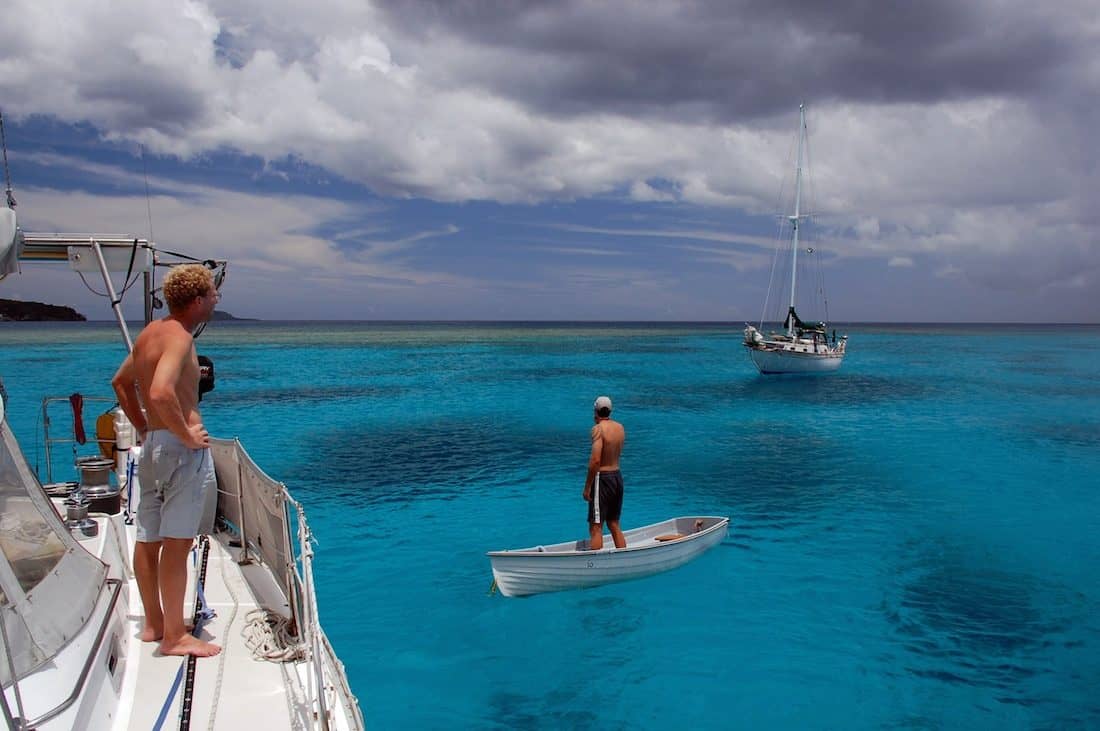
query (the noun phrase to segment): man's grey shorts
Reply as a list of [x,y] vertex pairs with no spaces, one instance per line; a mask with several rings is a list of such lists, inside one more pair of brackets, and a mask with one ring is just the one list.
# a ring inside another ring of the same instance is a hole
[[209,449],[192,449],[187,447],[170,431],[161,429],[148,432],[143,445],[138,467],[140,495],[137,513],[137,541],[142,542],[156,542],[164,538],[194,539],[201,521],[209,492],[215,489],[216,481],[213,459]]

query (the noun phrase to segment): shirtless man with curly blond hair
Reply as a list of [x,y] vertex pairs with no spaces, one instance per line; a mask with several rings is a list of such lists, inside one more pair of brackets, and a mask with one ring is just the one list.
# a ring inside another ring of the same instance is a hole
[[146,326],[111,382],[121,407],[140,435],[143,444],[138,470],[141,488],[137,518],[137,541],[134,552],[134,569],[145,613],[141,641],[159,641],[162,654],[207,657],[220,653],[221,647],[193,636],[187,630],[183,616],[187,557],[197,533],[209,491],[216,487],[209,437],[197,408],[200,371],[192,334],[197,326],[209,320],[220,297],[210,271],[203,265],[193,264],[174,267],[164,279],[163,290],[170,314]]

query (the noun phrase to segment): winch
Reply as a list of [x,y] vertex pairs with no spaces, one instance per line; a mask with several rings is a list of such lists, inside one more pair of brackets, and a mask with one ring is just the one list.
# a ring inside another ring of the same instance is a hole
[[121,491],[117,485],[112,485],[110,481],[110,474],[115,465],[113,460],[99,456],[90,456],[77,458],[77,467],[80,477],[78,488],[87,499],[89,512],[96,512],[114,515],[121,511]]

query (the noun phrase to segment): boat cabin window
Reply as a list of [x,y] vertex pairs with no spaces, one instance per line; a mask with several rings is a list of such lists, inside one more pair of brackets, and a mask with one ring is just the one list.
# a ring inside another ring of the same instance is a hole
[[[4,443],[0,440],[0,550],[11,567],[24,593],[28,593],[55,568],[65,554],[65,546],[29,496],[14,458]],[[7,603],[8,599],[0,591],[0,604]],[[28,489],[38,489],[38,485],[31,485]]]

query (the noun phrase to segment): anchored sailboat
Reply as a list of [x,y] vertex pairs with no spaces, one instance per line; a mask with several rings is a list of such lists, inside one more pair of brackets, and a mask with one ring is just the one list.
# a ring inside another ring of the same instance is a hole
[[[811,374],[833,372],[839,368],[846,351],[847,335],[843,335],[838,342],[834,329],[830,343],[826,321],[812,322],[803,321],[798,315],[795,306],[800,229],[802,221],[808,218],[801,210],[803,148],[806,137],[806,129],[804,105],[800,105],[800,121],[795,179],[794,213],[786,218],[791,222],[791,269],[789,306],[783,324],[786,333],[770,332],[766,336],[756,327],[747,324],[744,333],[744,343],[754,364],[761,374]],[[763,328],[763,318],[759,326]]]

